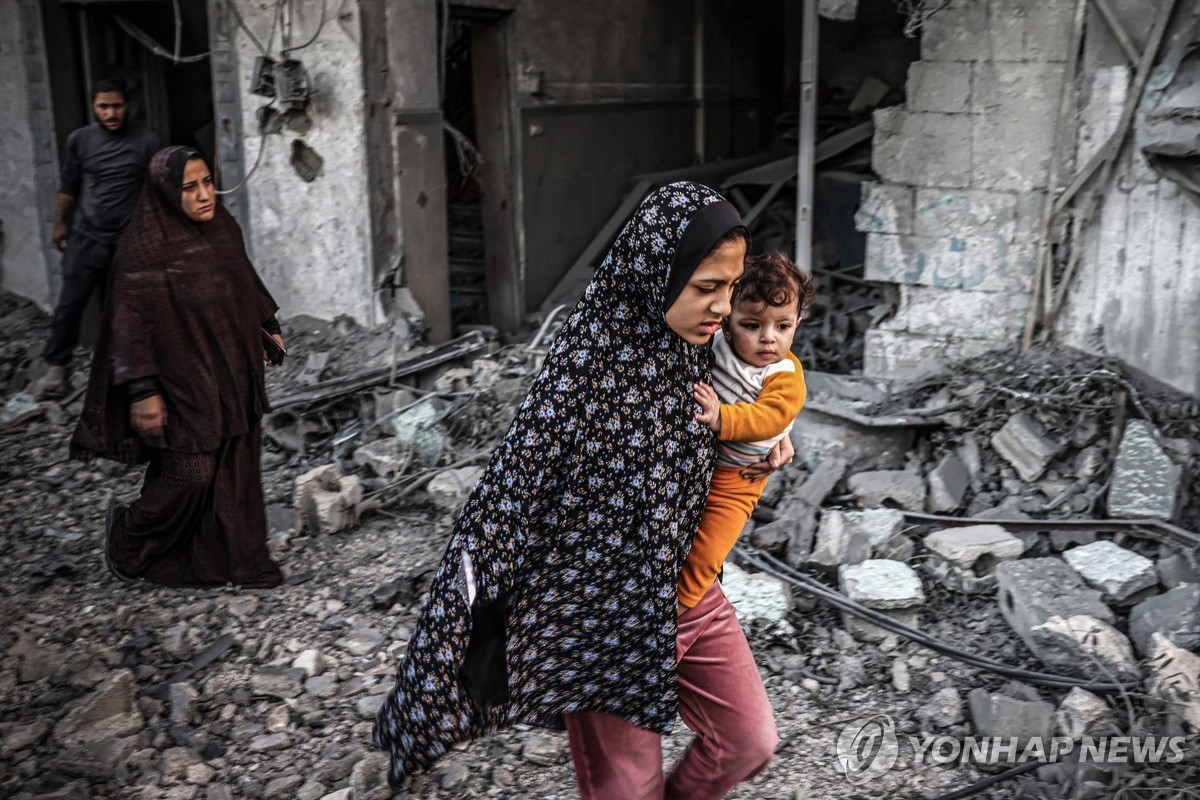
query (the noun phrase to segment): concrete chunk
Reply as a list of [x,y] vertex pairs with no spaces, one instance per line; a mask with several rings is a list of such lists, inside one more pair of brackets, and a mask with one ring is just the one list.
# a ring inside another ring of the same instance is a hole
[[760,573],[750,573],[727,561],[723,568],[722,588],[740,618],[753,618],[771,620],[785,620],[794,603],[789,587],[781,581],[768,575]]
[[1023,480],[1030,482],[1040,477],[1061,449],[1062,445],[1046,437],[1041,425],[1023,413],[1018,413],[1010,417],[1003,427],[993,435],[991,442],[994,448],[1017,472]]
[[1086,736],[1097,737],[1108,735],[1115,724],[1115,716],[1107,704],[1096,695],[1080,687],[1074,687],[1061,702],[1055,714],[1055,734],[1076,740]]
[[1154,564],[1151,560],[1107,540],[1103,540],[1068,550],[1063,554],[1064,560],[1092,587],[1101,590],[1108,601],[1119,602],[1142,590],[1155,586],[1157,582],[1157,573]]
[[1067,618],[1053,616],[1045,623],[1032,628],[1029,633],[1036,644],[1035,652],[1043,663],[1057,671],[1084,677],[1094,677],[1098,674],[1111,673],[1119,679],[1138,677],[1138,672],[1132,647],[1127,637],[1108,624],[1086,615],[1078,615]]
[[1149,424],[1143,420],[1132,420],[1127,425],[1117,453],[1108,498],[1109,511],[1113,517],[1172,519],[1178,509],[1183,471],[1158,444],[1152,436]]
[[833,569],[844,564],[858,564],[871,556],[871,546],[866,534],[847,524],[843,513],[836,510],[827,510],[822,515],[816,538],[816,544],[809,559],[810,563],[820,567]]
[[966,464],[956,455],[951,453],[945,455],[934,469],[930,471],[927,477],[928,484],[927,507],[930,512],[943,513],[955,510],[961,506],[964,495],[971,482],[971,476]]
[[1018,558],[1025,551],[1022,541],[998,525],[976,525],[934,531],[925,537],[924,544],[931,554],[926,563],[926,570],[949,588],[973,593],[990,589],[996,582],[994,571],[998,562]]
[[133,671],[119,668],[102,685],[81,700],[75,701],[68,712],[54,727],[53,737],[58,744],[66,748],[122,737],[136,733],[142,729],[144,721],[136,701],[136,682]]
[[316,468],[296,478],[294,486],[293,503],[305,528],[312,533],[333,533],[356,525],[358,520],[358,507],[363,495],[362,480],[357,476],[342,476],[336,465],[331,464]]
[[1113,612],[1101,600],[1099,592],[1086,586],[1077,573],[1059,558],[1026,558],[1002,562],[996,566],[997,594],[1000,608],[1007,622],[1033,652],[1040,657],[1039,642],[1032,632],[1035,627],[1044,624],[1055,616],[1066,619],[1081,613],[1107,623],[1114,621]]
[[1020,700],[997,693],[990,694],[983,689],[975,688],[967,696],[976,735],[983,737],[1017,737],[1020,747],[1031,737],[1049,738],[1053,727],[1054,706],[1048,702]]
[[848,486],[864,508],[877,508],[884,507],[886,501],[892,501],[904,508],[915,511],[923,511],[925,503],[925,483],[919,474],[903,470],[878,470],[859,473],[848,478]]
[[[901,562],[876,559],[870,559],[856,565],[844,565],[838,569],[839,587],[848,597],[866,607],[884,613],[902,623],[913,627],[917,626],[920,608],[926,602],[920,578],[908,565]],[[864,641],[880,641],[891,635],[883,629],[848,614],[843,614],[846,629],[857,638]]]
[[1196,728],[1200,728],[1200,655],[1176,646],[1159,632],[1152,635],[1149,664],[1153,674],[1150,687],[1151,692],[1169,703],[1172,710]]
[[1163,594],[1152,597],[1134,606],[1129,613],[1129,634],[1138,651],[1144,655],[1149,655],[1154,634],[1159,633],[1174,645],[1190,651],[1200,650],[1200,584],[1183,584]]

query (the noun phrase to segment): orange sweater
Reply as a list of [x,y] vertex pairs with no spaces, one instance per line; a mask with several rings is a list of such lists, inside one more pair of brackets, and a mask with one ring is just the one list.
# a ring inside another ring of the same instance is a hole
[[[694,606],[712,585],[750,516],[766,484],[766,477],[752,481],[741,477],[739,468],[717,467],[714,472],[702,519],[678,581],[679,602],[686,607]],[[720,408],[721,428],[718,438],[722,441],[760,441],[778,435],[794,420],[804,404],[807,392],[800,363],[790,352],[788,356],[794,363],[797,372],[777,372],[767,377],[756,401],[752,403],[721,404]]]

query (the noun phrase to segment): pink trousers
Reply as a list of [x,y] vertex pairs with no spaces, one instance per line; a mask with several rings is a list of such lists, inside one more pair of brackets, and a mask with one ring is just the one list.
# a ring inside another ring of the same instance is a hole
[[678,618],[677,672],[681,718],[696,736],[669,776],[664,780],[660,735],[631,725],[620,717],[599,711],[566,714],[566,724],[581,800],[703,800],[722,797],[737,784],[759,773],[769,762],[779,741],[770,704],[746,639],[732,607],[716,581],[699,603]]

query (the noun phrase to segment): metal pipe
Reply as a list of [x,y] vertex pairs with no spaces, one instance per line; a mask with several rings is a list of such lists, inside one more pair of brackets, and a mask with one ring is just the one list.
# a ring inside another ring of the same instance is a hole
[[705,70],[704,61],[705,57],[704,36],[704,0],[694,0],[693,67],[693,97],[695,105],[694,128],[694,158],[696,164],[704,164],[706,159],[706,147]]
[[816,131],[816,87],[817,65],[818,26],[817,0],[804,0],[802,12],[799,112],[799,141],[797,179],[795,263],[806,270],[810,266],[812,247],[812,216]]

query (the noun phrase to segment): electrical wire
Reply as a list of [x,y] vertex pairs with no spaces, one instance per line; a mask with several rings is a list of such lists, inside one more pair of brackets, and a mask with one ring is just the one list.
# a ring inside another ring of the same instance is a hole
[[281,55],[286,56],[290,53],[305,49],[314,43],[321,33],[326,21],[327,11],[327,0],[321,0],[321,12],[319,21],[316,29],[310,38],[304,43],[294,47],[286,47],[281,50]]
[[257,169],[261,161],[265,148],[266,134],[260,137],[260,146],[254,163],[251,168],[238,184],[229,189],[221,189],[215,190],[215,194],[219,196],[230,194],[242,188]]
[[[263,45],[261,41],[248,26],[241,14],[234,0],[226,0],[227,5],[239,26],[247,35],[263,56],[269,56],[268,48]],[[272,35],[274,28],[274,23],[272,26]]]
[[750,566],[808,593],[825,603],[891,632],[901,635],[922,646],[966,664],[1018,680],[1048,687],[1066,689],[1080,687],[1099,692],[1118,692],[1133,689],[1133,685],[1085,680],[1011,667],[995,660],[963,651],[923,632],[903,624],[885,614],[862,605],[815,579],[803,574],[767,553],[748,544],[738,543],[734,549]]
[[[179,55],[178,49],[173,53],[162,46],[148,34],[122,15],[114,13],[112,16],[122,30],[155,55],[171,61],[176,64],[183,63],[194,63],[209,58],[209,52],[186,56]],[[178,47],[178,32],[177,34],[177,49]]]

